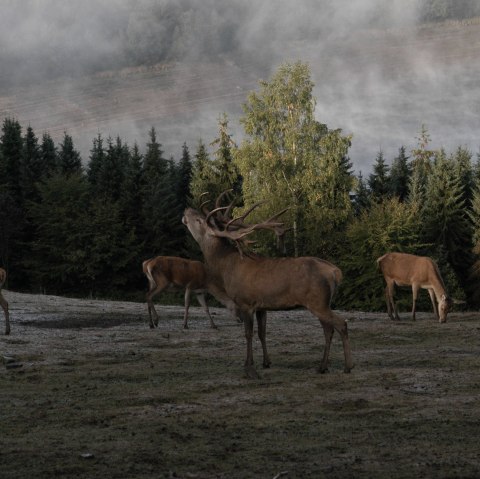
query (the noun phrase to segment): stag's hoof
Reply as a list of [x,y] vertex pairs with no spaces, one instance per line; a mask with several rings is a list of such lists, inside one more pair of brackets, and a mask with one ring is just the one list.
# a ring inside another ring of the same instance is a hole
[[319,367],[318,369],[317,367],[317,372],[321,374],[325,374],[329,372],[328,367]]
[[189,329],[189,326],[188,325],[184,325],[183,328],[184,329]]
[[271,364],[271,363],[269,360],[268,362],[264,362],[263,364],[263,368],[266,369],[270,368]]
[[8,329],[5,331],[5,335],[9,335],[10,333],[10,329]]
[[350,367],[345,366],[344,371],[344,373],[350,373],[351,371],[354,367],[354,365],[353,365]]
[[253,365],[251,366],[246,366],[245,369],[245,373],[247,378],[252,379],[259,379],[260,377],[257,372]]
[[218,326],[214,324],[212,324],[211,327],[213,329],[218,329]]

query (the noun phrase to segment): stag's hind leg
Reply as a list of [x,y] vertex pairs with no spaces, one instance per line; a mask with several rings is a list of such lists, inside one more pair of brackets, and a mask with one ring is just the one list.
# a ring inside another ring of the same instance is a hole
[[10,327],[9,314],[8,303],[0,292],[0,304],[4,312],[6,325],[5,326],[5,335],[9,335],[10,333]]
[[245,334],[247,345],[247,355],[244,366],[247,377],[254,379],[256,379],[259,377],[254,366],[253,355],[252,341],[253,337],[253,315],[248,312],[242,311],[241,313],[241,317],[243,320],[245,330]]
[[263,367],[268,368],[272,365],[267,351],[266,340],[266,323],[267,315],[266,311],[257,311],[256,316],[258,328],[258,335],[262,345],[263,353]]

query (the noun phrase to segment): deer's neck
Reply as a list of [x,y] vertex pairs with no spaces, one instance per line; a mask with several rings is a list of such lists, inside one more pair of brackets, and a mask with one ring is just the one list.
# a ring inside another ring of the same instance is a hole
[[432,287],[437,301],[437,304],[441,299],[444,294],[446,297],[446,292],[445,287],[443,283],[440,279],[436,278],[435,279],[432,283]]

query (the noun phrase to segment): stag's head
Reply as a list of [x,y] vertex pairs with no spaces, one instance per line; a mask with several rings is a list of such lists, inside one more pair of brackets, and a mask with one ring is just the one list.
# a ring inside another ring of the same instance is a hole
[[454,301],[449,297],[444,294],[445,295],[442,295],[438,304],[439,320],[440,323],[443,323],[447,321],[447,315],[448,313],[451,309],[454,303]]
[[188,207],[184,212],[182,221],[199,245],[203,248],[206,242],[213,241],[213,238],[221,238],[232,241],[242,255],[252,242],[246,237],[257,230],[264,229],[269,230],[274,232],[278,238],[282,239],[287,230],[284,228],[283,223],[278,221],[278,217],[284,213],[286,209],[276,214],[265,221],[253,224],[246,224],[245,219],[253,210],[263,203],[256,203],[241,216],[234,218],[232,215],[235,200],[231,202],[228,206],[221,206],[221,202],[223,198],[230,190],[222,193],[215,201],[215,206],[212,210],[208,210],[206,206],[208,202],[204,202],[201,207],[202,212]]

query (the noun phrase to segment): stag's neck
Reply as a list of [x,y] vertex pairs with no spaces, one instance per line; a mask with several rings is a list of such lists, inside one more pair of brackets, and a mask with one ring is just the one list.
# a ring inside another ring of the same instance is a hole
[[220,238],[209,238],[209,240],[201,243],[200,246],[206,263],[211,271],[221,276],[226,272],[234,268],[234,263],[242,259],[237,249],[232,245]]

